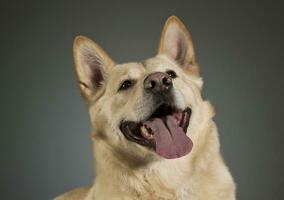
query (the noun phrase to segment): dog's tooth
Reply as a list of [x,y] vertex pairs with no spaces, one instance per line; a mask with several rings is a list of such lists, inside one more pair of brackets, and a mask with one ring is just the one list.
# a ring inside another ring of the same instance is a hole
[[149,139],[153,138],[153,135],[150,133],[149,132],[145,126],[144,125],[140,127],[140,129],[141,133],[144,138]]
[[172,115],[176,121],[177,124],[179,125],[181,122],[183,117],[183,113],[179,112],[176,112],[172,114]]

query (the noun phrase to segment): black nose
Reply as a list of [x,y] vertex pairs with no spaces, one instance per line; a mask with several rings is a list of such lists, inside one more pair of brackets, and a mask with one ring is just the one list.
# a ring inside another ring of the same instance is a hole
[[156,72],[147,76],[144,81],[144,86],[145,90],[150,91],[154,93],[160,93],[165,92],[171,89],[172,87],[172,78],[168,75],[164,73],[160,72]]

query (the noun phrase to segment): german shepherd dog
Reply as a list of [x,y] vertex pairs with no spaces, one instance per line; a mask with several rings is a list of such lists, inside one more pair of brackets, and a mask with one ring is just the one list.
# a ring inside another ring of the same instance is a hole
[[90,186],[73,190],[55,198],[59,200],[145,200],[235,200],[235,185],[232,177],[220,154],[220,145],[216,126],[212,119],[214,111],[210,103],[204,100],[201,95],[202,83],[191,37],[184,24],[176,16],[170,16],[166,22],[161,35],[157,55],[141,62],[135,62],[120,64],[115,63],[100,46],[88,38],[81,36],[75,38],[73,52],[81,93],[88,105],[92,128],[93,151],[96,169],[96,175],[95,182]]

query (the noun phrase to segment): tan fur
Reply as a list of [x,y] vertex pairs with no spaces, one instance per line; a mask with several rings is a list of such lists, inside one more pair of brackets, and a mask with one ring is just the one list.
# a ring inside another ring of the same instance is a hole
[[[95,44],[89,39],[82,37],[75,39],[74,52],[75,62],[80,82],[84,82],[84,75],[80,74],[80,65],[77,57],[80,45],[92,46],[104,56],[108,65],[107,67],[102,66],[105,73],[104,83],[96,92],[82,87],[81,92],[87,99],[91,121],[93,129],[92,135],[94,156],[96,167],[96,182],[87,189],[74,190],[56,198],[56,200],[69,200],[73,199],[92,200],[197,200],[235,200],[235,184],[220,154],[220,147],[217,129],[212,119],[214,111],[210,103],[203,100],[201,95],[202,81],[199,75],[199,68],[195,60],[191,38],[184,25],[175,17],[170,17],[167,22],[163,31],[159,48],[158,55],[139,63],[116,64]],[[183,108],[189,105],[193,111],[187,133],[192,140],[194,145],[191,153],[181,158],[169,160],[159,157],[151,150],[125,139],[118,127],[122,119],[140,121],[153,111],[147,106],[151,99],[143,98],[143,81],[148,74],[155,72],[164,72],[168,70],[174,70],[179,77],[174,80],[175,96],[178,108]],[[181,66],[171,59],[167,51],[163,46],[165,31],[176,27],[185,35],[187,45],[189,45],[187,55],[191,55]],[[117,92],[121,81],[128,78],[135,79],[136,83],[131,89],[121,92]]]

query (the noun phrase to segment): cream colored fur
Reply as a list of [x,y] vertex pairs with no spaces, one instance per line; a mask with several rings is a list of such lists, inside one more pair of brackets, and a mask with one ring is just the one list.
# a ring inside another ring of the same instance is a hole
[[[166,23],[161,38],[158,55],[142,62],[121,64],[115,64],[101,48],[89,39],[81,36],[76,38],[74,48],[74,55],[81,91],[89,106],[89,112],[93,129],[92,134],[93,150],[96,168],[96,177],[94,183],[86,188],[77,189],[59,196],[56,200],[147,200],[235,200],[235,184],[220,154],[220,147],[217,128],[212,119],[214,112],[210,103],[203,100],[201,95],[202,81],[199,75],[199,69],[196,62],[191,38],[184,25],[175,17],[170,17]],[[151,98],[143,96],[142,82],[148,74],[159,71],[164,72],[168,70],[174,70],[178,76],[174,81],[174,95],[177,108],[184,109],[187,105],[193,110],[187,134],[193,141],[193,151],[181,158],[168,160],[160,157],[151,150],[125,139],[118,127],[122,119],[140,121],[152,112],[151,107]],[[94,58],[99,60],[103,78],[100,87],[91,87],[86,63],[83,59],[89,52],[93,52]],[[176,37],[188,47],[182,50],[187,60],[183,60],[182,64],[175,63],[175,58],[177,45],[174,41]],[[131,78],[136,80],[135,85],[127,91],[117,92],[119,86],[122,80]]]

